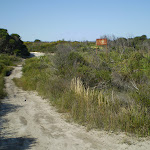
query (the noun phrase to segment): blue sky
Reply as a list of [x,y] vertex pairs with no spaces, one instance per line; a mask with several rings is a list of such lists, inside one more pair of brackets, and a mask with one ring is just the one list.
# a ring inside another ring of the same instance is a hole
[[39,39],[43,41],[55,41],[65,39],[75,41],[73,40],[83,41],[88,40],[93,41],[101,36],[106,35],[114,35],[118,37],[131,37],[140,36],[144,34],[150,38],[150,0],[0,0],[0,28],[4,28],[8,30],[9,34],[14,33],[19,34],[24,41],[34,41],[35,39]]

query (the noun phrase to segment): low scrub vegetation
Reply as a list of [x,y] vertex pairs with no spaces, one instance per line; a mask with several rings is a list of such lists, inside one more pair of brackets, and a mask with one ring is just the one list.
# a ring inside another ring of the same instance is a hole
[[[124,44],[120,44],[117,43],[119,39],[111,41],[109,45],[109,56],[104,52],[104,48],[100,47],[97,56],[95,53],[95,49],[92,42],[77,42],[79,43],[71,42],[60,43],[55,46],[56,50],[54,55],[48,55],[37,58],[28,59],[23,67],[23,76],[19,79],[14,79],[17,85],[22,87],[27,90],[35,90],[44,97],[50,99],[51,103],[58,107],[60,112],[68,112],[73,119],[77,122],[88,127],[88,129],[95,128],[103,129],[111,131],[122,131],[136,134],[140,136],[146,136],[150,135],[150,66],[150,59],[148,47],[141,50],[142,40],[149,40],[143,35],[135,45],[131,42],[136,39],[129,39],[130,43],[125,44],[126,40],[124,39],[120,39]],[[136,48],[138,44],[138,48]]]
[[56,49],[57,44],[64,43],[66,43],[66,41],[62,41],[52,42],[51,43],[47,42],[41,42],[40,40],[36,40],[33,42],[24,42],[24,43],[27,47],[30,52],[42,52],[49,53],[53,53],[57,50]]
[[15,64],[14,63],[19,61],[19,60],[18,58],[14,56],[10,56],[5,54],[1,54],[0,57],[0,99],[4,98],[5,95],[6,97],[6,93],[4,89],[4,77],[10,75],[11,72],[13,68],[11,67]]

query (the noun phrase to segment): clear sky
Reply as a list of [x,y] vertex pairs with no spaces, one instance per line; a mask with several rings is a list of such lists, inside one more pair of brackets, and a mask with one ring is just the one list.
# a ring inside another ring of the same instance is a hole
[[144,34],[150,38],[150,0],[0,0],[0,28],[4,28],[8,30],[9,34],[16,33],[20,35],[23,41],[33,41],[37,39],[44,41],[69,40],[74,40],[83,41],[88,40],[93,41],[103,35],[114,35],[118,37],[131,37],[140,36]]

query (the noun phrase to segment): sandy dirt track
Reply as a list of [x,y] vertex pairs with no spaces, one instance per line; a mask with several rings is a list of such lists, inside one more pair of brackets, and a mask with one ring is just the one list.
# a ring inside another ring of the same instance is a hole
[[130,138],[123,134],[119,134],[117,135],[113,134],[109,134],[104,131],[98,131],[94,130],[87,132],[85,128],[79,125],[72,123],[68,123],[63,118],[62,114],[58,113],[54,107],[49,104],[48,100],[42,99],[36,92],[32,92],[24,91],[15,86],[14,82],[11,80],[15,77],[19,78],[22,74],[21,71],[23,66],[19,65],[15,67],[11,75],[5,78],[6,82],[6,90],[8,95],[2,102],[0,106],[0,149],[13,150],[23,150],[27,149],[38,150],[150,150],[150,140],[142,139]]

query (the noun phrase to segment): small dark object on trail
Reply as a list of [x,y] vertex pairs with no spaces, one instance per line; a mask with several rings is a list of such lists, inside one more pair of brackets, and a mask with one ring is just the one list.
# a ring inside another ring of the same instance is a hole
[[6,71],[6,76],[10,76],[12,72],[12,70],[8,70],[10,71]]
[[25,100],[26,102],[26,99]]

